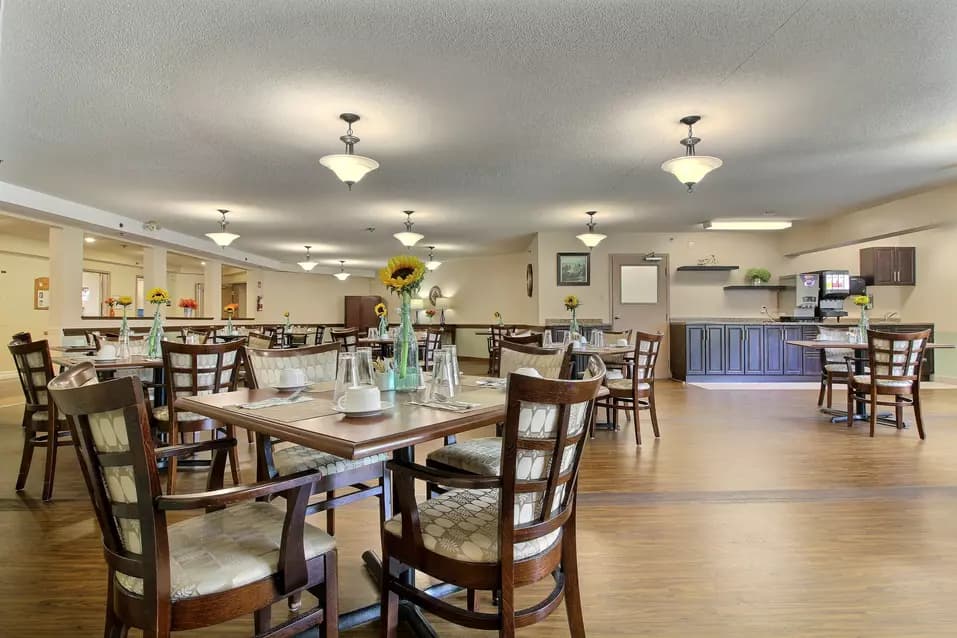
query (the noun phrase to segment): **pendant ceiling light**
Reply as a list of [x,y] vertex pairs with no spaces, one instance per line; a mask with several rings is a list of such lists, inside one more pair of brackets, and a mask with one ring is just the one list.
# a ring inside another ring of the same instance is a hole
[[682,118],[679,122],[688,126],[688,136],[679,142],[686,147],[685,155],[664,162],[661,166],[662,170],[671,173],[682,183],[686,185],[689,193],[693,191],[693,186],[701,180],[712,171],[722,166],[723,161],[717,157],[696,155],[695,150],[695,145],[700,142],[700,138],[695,137],[693,131],[693,125],[700,120],[700,116],[694,115]]
[[440,267],[442,263],[441,261],[436,261],[433,256],[434,246],[429,246],[429,258],[425,265],[429,271],[433,271]]
[[311,259],[310,251],[311,245],[305,245],[306,251],[306,257],[304,261],[297,263],[303,270],[308,272],[313,270],[318,264],[318,262],[316,262]]
[[353,134],[352,125],[360,119],[358,115],[350,113],[343,113],[338,117],[347,123],[348,127],[346,134],[339,139],[345,144],[345,153],[327,155],[319,159],[320,164],[332,170],[341,181],[347,184],[349,190],[368,173],[378,168],[380,164],[371,158],[354,154],[354,146],[361,140]]
[[597,211],[589,211],[585,213],[589,216],[589,222],[587,223],[588,231],[587,233],[577,235],[577,238],[585,244],[590,249],[596,246],[607,237],[606,235],[594,232],[595,225],[594,216]]
[[219,232],[207,233],[206,236],[219,246],[224,248],[240,237],[238,234],[226,232],[226,228],[228,224],[226,220],[226,215],[229,211],[226,209],[218,209],[218,212],[221,213],[222,217],[220,221],[221,231]]
[[345,261],[340,259],[340,272],[334,274],[333,276],[339,280],[344,281],[349,278],[350,274],[344,271],[344,265]]
[[408,216],[405,222],[406,231],[395,233],[394,237],[407,247],[412,247],[425,237],[418,233],[412,232],[413,222],[411,222],[411,215],[415,212],[411,210],[402,211]]

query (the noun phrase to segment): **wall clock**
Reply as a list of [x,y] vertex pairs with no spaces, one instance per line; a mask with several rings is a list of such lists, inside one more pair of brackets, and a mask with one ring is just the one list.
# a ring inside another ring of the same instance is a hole
[[527,264],[526,271],[526,291],[528,297],[532,297],[534,288],[533,279],[533,268],[532,264]]

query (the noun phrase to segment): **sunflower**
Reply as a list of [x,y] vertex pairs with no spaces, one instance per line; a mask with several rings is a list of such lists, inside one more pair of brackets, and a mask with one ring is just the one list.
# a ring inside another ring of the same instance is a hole
[[580,306],[580,302],[579,298],[575,295],[567,295],[563,301],[564,305],[567,310],[573,310]]
[[147,296],[147,300],[149,303],[158,305],[165,304],[169,304],[170,300],[169,292],[163,288],[156,287],[149,290]]
[[374,307],[374,311],[376,316],[381,318],[387,315],[387,308],[385,304],[380,302]]
[[117,305],[125,307],[131,305],[132,305],[133,301],[131,296],[125,295],[123,296],[119,296],[116,301]]
[[860,306],[866,306],[870,304],[870,299],[869,295],[858,295],[853,298],[853,304]]
[[495,311],[493,315],[495,317],[493,318],[499,319],[503,316],[501,314],[499,311]]
[[403,255],[391,258],[385,268],[381,269],[379,273],[380,281],[393,292],[400,293],[415,293],[421,284],[426,270],[425,265],[419,258],[409,255]]
[[286,311],[283,313],[283,317],[288,318],[290,317],[290,312],[288,311]]

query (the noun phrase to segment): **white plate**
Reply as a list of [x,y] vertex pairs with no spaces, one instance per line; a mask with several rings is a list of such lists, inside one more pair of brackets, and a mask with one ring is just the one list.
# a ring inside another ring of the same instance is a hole
[[391,402],[385,401],[381,401],[379,408],[374,410],[352,411],[347,410],[340,405],[336,405],[335,408],[337,412],[351,418],[376,416],[384,412],[384,411],[392,409],[395,405]]
[[307,388],[313,384],[309,383],[307,384],[287,386],[283,386],[277,385],[272,387],[278,391],[296,391],[302,389]]
[[114,362],[118,360],[118,357],[94,357],[93,360],[95,362]]

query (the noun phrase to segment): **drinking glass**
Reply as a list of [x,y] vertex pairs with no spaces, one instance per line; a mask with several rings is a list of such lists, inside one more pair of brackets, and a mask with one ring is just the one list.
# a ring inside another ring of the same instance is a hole
[[447,345],[440,348],[439,352],[445,352],[450,366],[451,377],[455,386],[458,387],[460,384],[460,371],[459,362],[457,356],[457,349],[455,345]]
[[377,385],[373,365],[372,347],[357,347],[355,353],[356,357],[357,377],[357,383],[360,385]]
[[542,340],[543,347],[548,347],[553,345],[552,335],[551,331],[546,329],[543,333],[543,342]]
[[566,330],[558,330],[557,333],[563,346],[567,346],[571,340],[570,332]]
[[334,392],[334,402],[338,402],[341,397],[345,395],[348,389],[360,386],[358,379],[359,375],[357,361],[357,353],[340,353],[338,359],[338,364],[336,382]]
[[367,332],[367,339],[379,339],[379,331],[377,327],[370,327]]
[[602,330],[593,330],[590,336],[590,343],[593,347],[600,348],[604,346],[604,339]]
[[434,354],[434,363],[429,388],[429,401],[444,402],[453,399],[455,395],[455,385],[452,374],[452,368],[448,350],[440,350]]

